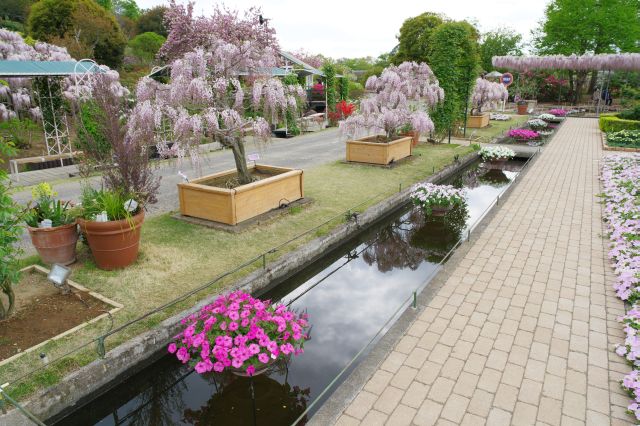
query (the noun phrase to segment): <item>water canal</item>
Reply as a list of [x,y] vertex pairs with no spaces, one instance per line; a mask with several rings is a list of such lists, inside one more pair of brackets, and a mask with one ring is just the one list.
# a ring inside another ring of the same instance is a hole
[[514,160],[504,164],[501,169],[491,169],[477,161],[446,182],[467,189],[467,206],[452,211],[444,217],[426,218],[419,209],[407,206],[366,231],[260,297],[285,302],[300,310],[306,309],[313,327],[304,354],[276,367],[273,372],[250,379],[226,375],[199,375],[173,357],[165,356],[56,423],[62,425],[260,425],[289,426],[304,414],[302,425],[320,405],[321,400],[306,414],[306,409],[322,392],[361,349],[367,345],[404,301],[440,267],[440,261],[495,200],[512,182],[523,166],[523,161]]

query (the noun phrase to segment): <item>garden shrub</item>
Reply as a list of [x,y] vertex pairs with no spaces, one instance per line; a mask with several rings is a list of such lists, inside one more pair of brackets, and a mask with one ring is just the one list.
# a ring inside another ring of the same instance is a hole
[[336,73],[334,65],[329,63],[327,63],[323,66],[322,71],[324,72],[326,80],[326,99],[327,107],[330,111],[334,111],[336,103]]
[[640,105],[638,105],[631,109],[620,112],[617,116],[622,119],[627,120],[640,120]]
[[623,119],[617,116],[613,115],[604,115],[599,118],[599,124],[600,130],[606,133],[615,132],[622,130],[640,130],[640,120],[635,120]]
[[94,101],[88,101],[79,105],[79,110],[80,124],[77,135],[76,149],[81,150],[87,155],[99,157],[92,160],[97,160],[108,157],[111,150],[111,144],[108,142],[101,124],[100,116],[104,113]]
[[640,130],[620,130],[622,131],[612,132],[607,134],[607,145],[614,147],[636,148],[640,148]]

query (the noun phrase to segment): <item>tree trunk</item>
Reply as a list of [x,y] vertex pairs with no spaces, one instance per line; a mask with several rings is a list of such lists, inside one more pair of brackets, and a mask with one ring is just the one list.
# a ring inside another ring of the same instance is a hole
[[239,180],[239,184],[247,184],[252,182],[253,180],[249,172],[246,161],[245,152],[243,141],[237,140],[231,145],[231,149],[233,153]]
[[593,94],[595,89],[596,83],[597,83],[598,71],[592,71],[588,89],[588,94]]
[[8,306],[5,310],[4,302],[0,301],[0,319],[4,319],[9,317],[13,313],[15,301],[15,295],[13,291],[12,285],[10,282],[2,285],[2,292],[7,295],[8,301]]

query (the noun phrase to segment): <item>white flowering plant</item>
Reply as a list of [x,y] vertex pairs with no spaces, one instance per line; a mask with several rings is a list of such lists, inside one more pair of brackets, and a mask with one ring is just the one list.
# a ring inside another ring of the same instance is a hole
[[449,185],[438,185],[430,183],[422,183],[414,186],[413,190],[411,194],[411,199],[415,205],[420,206],[428,216],[432,213],[434,208],[443,209],[447,209],[452,208],[465,202],[465,194],[463,189],[459,189]]
[[500,146],[485,146],[478,152],[484,161],[500,160],[509,159],[515,157],[515,152],[511,149],[506,147]]
[[497,121],[507,121],[511,119],[511,116],[507,114],[491,113],[490,116],[490,120]]
[[533,130],[537,131],[548,128],[548,124],[545,120],[538,118],[535,119],[532,119],[528,121],[527,122],[528,127],[532,129]]

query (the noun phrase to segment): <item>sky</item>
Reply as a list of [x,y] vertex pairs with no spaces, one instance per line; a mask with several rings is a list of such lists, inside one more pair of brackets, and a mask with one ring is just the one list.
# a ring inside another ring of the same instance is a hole
[[[441,13],[457,20],[465,19],[477,22],[481,32],[505,26],[510,27],[521,33],[527,42],[530,38],[530,33],[542,18],[547,0],[442,0],[438,1],[394,0],[387,1],[373,0],[323,0],[318,2],[299,0],[225,0],[224,4],[233,9],[244,10],[252,6],[261,6],[265,18],[270,19],[271,26],[275,28],[281,47],[285,50],[293,51],[301,49],[311,53],[318,53],[334,58],[376,56],[390,51],[397,43],[397,35],[404,20],[427,11]],[[207,15],[211,10],[215,0],[195,0],[195,13]],[[167,0],[137,0],[139,7],[146,8],[167,3]],[[187,0],[176,0],[183,3]]]

